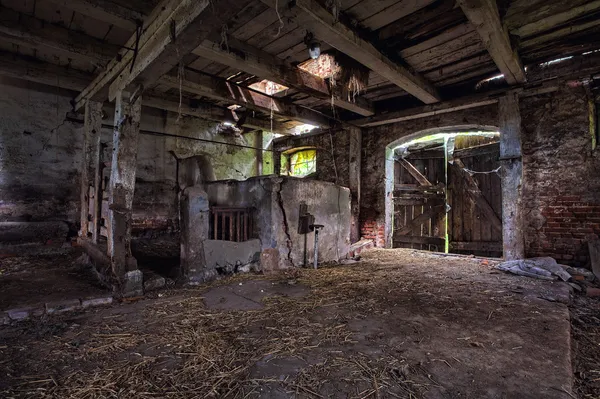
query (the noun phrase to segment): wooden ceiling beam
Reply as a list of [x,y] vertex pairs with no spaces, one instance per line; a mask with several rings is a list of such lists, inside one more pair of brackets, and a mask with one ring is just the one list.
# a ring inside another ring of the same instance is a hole
[[[215,42],[205,41],[192,52],[199,56],[262,78],[293,88],[317,98],[332,100],[332,94],[328,84],[324,79],[291,65],[276,57],[258,48],[254,48],[244,43],[239,43],[233,38],[228,38],[229,47],[236,49],[228,51]],[[373,105],[367,100],[361,97],[356,97],[354,101],[339,93],[333,93],[334,104],[341,108],[351,111],[363,116],[370,116],[374,115]]]
[[5,7],[0,6],[0,40],[34,49],[45,49],[63,54],[70,58],[89,62],[95,65],[99,63],[105,64],[120,51],[121,47],[107,43],[93,37],[58,26],[50,24],[34,17],[14,11]]
[[207,104],[202,104],[197,107],[192,107],[187,100],[180,105],[178,101],[169,100],[155,96],[145,96],[143,99],[143,105],[149,107],[183,114],[217,122],[225,122],[233,124],[237,124],[242,120],[241,126],[267,131],[272,131],[279,134],[286,135],[290,135],[294,134],[294,128],[288,124],[282,123],[278,121],[274,121],[258,119],[250,116],[241,117],[231,110]]
[[287,103],[281,100],[236,84],[230,81],[205,75],[188,70],[186,70],[184,79],[180,80],[177,76],[171,75],[166,75],[161,78],[158,83],[167,87],[191,93],[216,100],[228,102],[242,106],[249,109],[265,113],[268,115],[272,113],[282,117],[321,127],[330,127],[330,119],[322,114],[307,108]]
[[149,33],[153,37],[140,46],[133,63],[130,68],[123,69],[109,88],[109,99],[113,101],[117,92],[132,86],[140,86],[147,88],[179,64],[183,57],[189,54],[211,34],[216,32],[232,19],[242,9],[253,0],[173,0],[178,3],[171,14],[168,20]]
[[130,66],[134,59],[135,52],[128,49],[134,49],[136,45],[140,48],[153,38],[153,34],[164,24],[168,22],[171,15],[180,2],[175,0],[162,0],[154,9],[149,16],[144,19],[142,32],[140,36],[133,34],[124,46],[124,49],[108,63],[105,69],[86,87],[81,92],[75,99],[75,110],[81,109],[87,100],[105,101],[108,96],[108,86],[126,68]]
[[[7,52],[0,51],[0,75],[16,79],[28,81],[78,92],[87,86],[92,77],[89,73],[84,72],[73,69],[36,60]],[[197,107],[193,107],[188,104],[188,100],[183,100],[180,113],[218,122],[227,122],[235,124],[239,123],[241,118],[234,112],[228,109],[202,103]],[[249,116],[242,118],[241,126],[264,130],[286,135],[293,134],[293,126],[275,121],[263,120]],[[179,102],[157,97],[153,96],[144,96],[143,101],[144,106],[175,112],[180,112]]]
[[273,0],[260,0],[273,8],[279,5],[278,13],[294,18],[297,23],[314,33],[316,38],[325,42],[369,68],[427,104],[435,103],[441,100],[439,94],[432,84],[417,73],[410,71],[406,68],[391,61],[370,43],[360,38],[356,32],[339,21],[325,8],[315,0],[296,0],[294,9],[290,10],[285,2]]
[[144,15],[141,13],[122,6],[116,2],[105,0],[45,0],[92,18],[118,27],[130,31],[135,31],[136,27],[144,20]]
[[520,59],[516,51],[512,47],[507,29],[503,25],[501,21],[496,0],[457,0],[467,18],[476,29],[489,53],[492,58],[507,82],[511,85],[526,82],[526,74]]

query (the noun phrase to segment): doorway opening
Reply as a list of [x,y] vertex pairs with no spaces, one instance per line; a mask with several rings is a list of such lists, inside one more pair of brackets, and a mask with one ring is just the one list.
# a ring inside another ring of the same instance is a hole
[[435,133],[398,144],[393,149],[394,166],[393,170],[392,219],[391,246],[395,248],[409,248],[449,253],[466,254],[489,257],[502,257],[502,197],[499,154],[499,132],[475,131],[469,132]]

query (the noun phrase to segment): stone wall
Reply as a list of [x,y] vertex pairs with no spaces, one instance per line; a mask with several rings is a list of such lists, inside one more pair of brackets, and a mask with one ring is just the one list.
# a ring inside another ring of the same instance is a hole
[[563,263],[581,266],[586,264],[589,258],[586,236],[590,234],[600,235],[600,148],[592,152],[587,99],[585,91],[582,87],[570,88],[564,85],[559,92],[521,100],[524,175],[523,202],[525,209],[524,217],[526,232],[526,253],[530,256],[551,256]]
[[[80,178],[83,132],[82,118],[66,118],[71,110],[72,92],[37,84],[0,77],[0,110],[0,197],[0,222],[22,221],[31,222],[60,221],[69,223],[73,232],[78,230]],[[212,164],[217,179],[244,179],[256,175],[256,150],[157,135],[165,133],[247,146],[255,146],[255,135],[251,133],[243,136],[222,133],[217,124],[194,118],[144,107],[142,113],[134,203],[134,230],[138,233],[155,230],[177,229],[177,157],[182,158],[204,154]],[[101,138],[105,162],[110,165],[112,150],[112,107],[106,105]],[[265,153],[262,173],[273,173],[272,155]],[[262,141],[266,149],[271,144],[272,136],[266,133]]]

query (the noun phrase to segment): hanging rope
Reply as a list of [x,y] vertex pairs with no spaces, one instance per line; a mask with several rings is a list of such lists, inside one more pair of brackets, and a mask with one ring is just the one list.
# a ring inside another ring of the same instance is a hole
[[275,10],[279,21],[279,25],[277,35],[276,33],[275,38],[279,37],[280,34],[284,26],[284,23],[281,16],[279,12],[278,1],[280,0],[276,0],[275,3]]
[[221,37],[220,48],[225,49],[228,53],[229,51],[228,38],[228,26],[227,24],[223,24],[221,31]]

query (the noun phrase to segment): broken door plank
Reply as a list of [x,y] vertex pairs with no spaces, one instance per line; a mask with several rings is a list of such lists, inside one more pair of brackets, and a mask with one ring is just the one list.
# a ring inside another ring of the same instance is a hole
[[453,250],[470,251],[495,252],[503,252],[503,247],[502,242],[482,241],[474,241],[470,242],[450,242],[450,245]]
[[433,186],[433,185],[415,166],[404,158],[400,158],[398,161],[410,174],[412,176],[416,179],[421,186]]
[[428,245],[445,246],[445,239],[438,237],[413,236],[395,236],[393,240],[394,242],[394,247],[397,244],[413,244]]
[[395,233],[399,235],[408,235],[412,229],[417,227],[426,222],[430,219],[435,215],[443,210],[445,206],[436,206],[430,208],[419,215],[413,219]]
[[453,164],[455,168],[462,177],[466,187],[466,191],[474,202],[488,219],[494,228],[502,232],[502,222],[487,200],[485,198],[474,178],[465,170],[465,165],[460,159],[456,158]]

